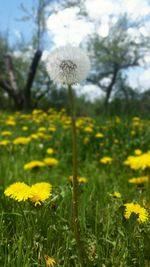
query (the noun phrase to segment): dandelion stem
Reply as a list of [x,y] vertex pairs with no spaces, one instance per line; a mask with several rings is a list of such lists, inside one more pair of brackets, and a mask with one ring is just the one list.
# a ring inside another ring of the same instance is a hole
[[148,199],[148,203],[150,203],[150,168],[147,168],[148,178],[148,182],[147,191]]
[[77,143],[76,124],[75,111],[74,100],[73,91],[71,85],[69,85],[68,87],[70,106],[71,117],[72,125],[72,153],[73,175],[73,183],[72,200],[73,218],[74,235],[75,235],[76,242],[78,253],[80,264],[83,267],[85,267],[84,263],[84,259],[83,248],[81,243],[80,232],[80,226],[78,212],[78,189],[77,170]]
[[19,203],[19,207],[24,220],[25,226],[29,225],[28,224],[27,220],[25,216],[24,211],[20,202]]

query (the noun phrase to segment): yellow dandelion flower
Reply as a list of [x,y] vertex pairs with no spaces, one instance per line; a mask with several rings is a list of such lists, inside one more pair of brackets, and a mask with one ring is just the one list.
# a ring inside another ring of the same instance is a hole
[[93,132],[93,128],[89,126],[88,126],[84,128],[84,132],[90,133]]
[[140,149],[136,149],[135,151],[134,149],[134,154],[137,155],[137,156],[142,154],[142,151]]
[[85,177],[79,176],[78,179],[78,181],[80,184],[84,184],[88,182],[88,179]]
[[83,141],[83,142],[85,145],[89,143],[90,142],[90,138],[89,137],[85,137]]
[[132,124],[133,127],[137,127],[141,126],[141,122],[139,121],[134,121]]
[[48,128],[48,131],[53,132],[57,131],[56,130],[56,127],[53,126],[52,128],[52,126]]
[[121,194],[117,191],[114,192],[109,194],[111,196],[115,198],[121,198]]
[[31,138],[29,137],[20,137],[16,138],[13,142],[13,144],[18,145],[23,145],[28,144],[31,140]]
[[114,144],[118,144],[119,142],[119,140],[118,139],[114,139],[113,142]]
[[78,119],[76,122],[76,128],[80,129],[81,128],[83,123],[82,119]]
[[110,157],[104,157],[100,159],[100,163],[105,164],[111,164],[113,159]]
[[46,153],[50,155],[55,153],[55,150],[52,148],[48,148],[46,151]]
[[140,177],[135,177],[128,180],[128,182],[133,184],[140,185],[148,182],[148,176],[144,176]]
[[133,136],[137,133],[133,130],[131,132],[132,137]]
[[104,136],[104,134],[102,133],[98,133],[94,136],[97,138],[103,138]]
[[45,163],[41,161],[35,160],[37,161],[32,161],[28,163],[27,162],[24,166],[24,170],[29,170],[36,169],[42,167],[46,166],[45,165]]
[[18,202],[27,200],[29,198],[30,194],[30,187],[23,182],[18,182],[14,183],[5,189],[4,193],[5,195],[18,201]]
[[39,109],[34,109],[32,112],[33,115],[38,115],[43,113],[43,111]]
[[142,203],[144,207],[145,208],[149,209],[150,207],[150,203],[146,201],[148,200],[144,199],[143,199]]
[[44,255],[45,260],[46,264],[46,267],[54,267],[55,263],[56,264],[55,260],[51,257],[47,256],[49,255]]
[[150,151],[149,151],[146,153],[142,154],[138,156],[129,156],[125,162],[124,160],[124,164],[127,165],[129,165],[131,169],[136,169],[134,170],[140,169],[144,170],[145,169],[149,167],[150,167]]
[[24,131],[27,131],[28,129],[28,127],[27,126],[23,126],[21,129]]
[[[78,183],[83,184],[87,183],[88,181],[88,179],[87,178],[82,176],[79,176],[77,177]],[[73,182],[73,176],[69,176],[68,178],[71,183]]]
[[3,140],[1,141],[0,142],[0,146],[5,146],[9,144],[10,144],[10,140]]
[[45,158],[43,161],[46,165],[51,167],[54,166],[58,165],[59,161],[56,159],[52,158],[48,157],[50,158]]
[[69,128],[70,124],[71,124],[71,120],[70,119],[66,119],[63,126],[65,127],[63,128]]
[[129,219],[131,215],[132,214],[138,215],[137,216],[137,221],[141,223],[143,223],[148,220],[148,213],[145,208],[142,207],[138,204],[131,203],[127,203],[123,205],[125,206],[124,218],[125,217],[127,219]]
[[44,132],[38,132],[37,135],[39,138],[45,138],[46,136]]
[[140,118],[136,116],[131,119],[134,121],[140,121]]
[[100,143],[99,145],[100,147],[104,147],[104,143]]
[[32,139],[38,139],[39,138],[37,134],[31,134],[30,137]]
[[35,206],[39,204],[40,206],[41,204],[41,203],[48,199],[52,194],[51,191],[52,193],[52,185],[50,183],[44,182],[39,182],[41,183],[37,183],[31,186],[30,195],[30,199],[34,204],[35,202]]
[[45,127],[41,127],[37,130],[40,132],[45,132],[46,130],[46,128]]
[[115,121],[118,125],[121,121],[120,117],[116,116],[115,119]]
[[8,136],[12,135],[12,132],[8,131],[5,131],[1,132],[1,135],[4,136]]
[[6,125],[11,126],[15,126],[16,124],[17,123],[13,120],[7,120],[5,123]]

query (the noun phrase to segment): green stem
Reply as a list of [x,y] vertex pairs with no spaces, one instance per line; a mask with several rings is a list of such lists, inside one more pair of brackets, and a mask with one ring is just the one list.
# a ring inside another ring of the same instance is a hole
[[147,190],[147,196],[148,204],[150,204],[150,168],[147,168],[148,181]]
[[[24,211],[22,207],[22,203],[18,202],[19,203],[19,207],[22,215],[23,217],[24,222],[26,227],[28,226],[28,223],[26,217],[24,213]],[[25,229],[26,229],[26,228],[25,227]]]
[[74,102],[74,98],[72,89],[71,85],[69,86],[68,87],[69,96],[70,106],[71,117],[72,127],[72,154],[73,172],[73,183],[72,200],[73,218],[74,234],[75,236],[78,253],[80,264],[83,267],[85,267],[84,260],[83,248],[81,243],[80,234],[80,227],[78,213],[78,189],[77,170],[77,141],[76,126],[75,109]]

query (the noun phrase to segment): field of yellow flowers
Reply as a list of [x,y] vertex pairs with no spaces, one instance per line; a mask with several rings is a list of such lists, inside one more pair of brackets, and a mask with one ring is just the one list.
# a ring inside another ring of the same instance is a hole
[[[47,112],[40,110],[35,110],[30,114],[23,114],[18,112],[10,115],[0,112],[0,266],[7,267],[45,267],[78,267],[78,263],[75,240],[72,231],[72,208],[71,204],[72,184],[72,152],[70,118],[66,113],[64,109],[58,112],[50,108]],[[88,117],[78,117],[76,121],[77,133],[79,201],[79,217],[81,228],[81,237],[89,262],[89,267],[133,267],[150,266],[150,146],[150,124],[148,120],[141,120],[138,116],[126,121],[116,116],[109,120],[95,119]]]

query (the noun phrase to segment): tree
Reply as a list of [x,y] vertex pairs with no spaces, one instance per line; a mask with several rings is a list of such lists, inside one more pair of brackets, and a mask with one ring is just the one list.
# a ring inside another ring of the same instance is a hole
[[136,67],[140,65],[140,60],[142,60],[143,55],[148,48],[147,45],[147,39],[142,36],[139,36],[138,39],[134,38],[128,34],[128,29],[132,28],[136,29],[138,24],[132,23],[128,20],[126,16],[124,16],[119,18],[118,22],[114,25],[110,25],[109,34],[107,37],[103,38],[97,34],[89,40],[88,45],[89,49],[91,53],[91,59],[93,67],[93,71],[88,81],[93,83],[97,85],[101,89],[105,92],[105,99],[104,103],[105,107],[105,110],[107,110],[109,100],[119,78],[119,77],[123,75],[123,71],[131,67]]
[[5,66],[5,78],[1,78],[0,81],[0,86],[4,91],[8,93],[9,96],[13,99],[15,108],[19,110],[24,109],[30,109],[31,107],[31,89],[35,76],[38,64],[40,60],[42,53],[39,49],[35,53],[30,66],[29,69],[28,74],[24,88],[20,88],[19,86],[19,82],[17,80],[13,62],[12,57],[10,54],[6,54],[3,61]]
[[[9,96],[9,97],[13,99],[15,109],[23,110],[22,109],[28,110],[33,107],[32,102],[32,93],[31,89],[33,86],[33,84],[37,70],[42,54],[42,49],[43,39],[46,29],[46,22],[45,24],[46,18],[46,8],[51,1],[49,0],[39,0],[33,7],[31,13],[25,8],[22,3],[21,7],[24,12],[24,16],[20,19],[25,21],[30,19],[31,21],[33,18],[34,26],[34,33],[31,41],[32,47],[32,51],[30,62],[25,62],[23,58],[19,57],[15,58],[11,49],[2,49],[2,45],[4,48],[3,39],[0,43],[1,59],[2,64],[4,67],[2,71],[3,75],[0,75],[0,88],[4,90]],[[43,94],[44,90],[43,90],[36,100],[37,103]],[[20,54],[25,55],[21,53],[26,51],[20,51]],[[41,68],[43,71],[43,66]],[[28,71],[25,70],[28,69]],[[45,75],[45,70],[44,73]]]

